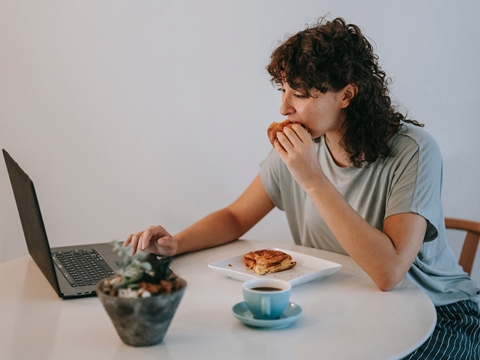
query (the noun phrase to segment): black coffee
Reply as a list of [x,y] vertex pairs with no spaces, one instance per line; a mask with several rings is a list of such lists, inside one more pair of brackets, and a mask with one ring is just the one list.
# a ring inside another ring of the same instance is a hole
[[260,291],[280,291],[283,289],[272,287],[254,287],[256,288],[252,288],[251,290]]

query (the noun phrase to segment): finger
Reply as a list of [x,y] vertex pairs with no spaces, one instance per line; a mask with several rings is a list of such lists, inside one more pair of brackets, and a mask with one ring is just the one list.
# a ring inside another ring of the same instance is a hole
[[132,234],[129,241],[128,245],[130,245],[132,250],[132,254],[135,254],[137,251],[139,234],[138,233],[136,234]]
[[[301,145],[304,142],[299,138],[299,134],[297,132],[297,130],[300,132],[301,132],[301,130],[287,127],[284,130],[284,134],[290,142],[294,147]],[[295,125],[301,129],[303,129],[300,125],[296,124],[294,124],[295,127]]]
[[124,241],[123,246],[126,247],[130,244],[132,240],[133,234],[132,234]]
[[123,246],[126,247],[131,246],[133,249],[135,242],[135,238],[136,234],[132,234],[124,241]]
[[299,139],[304,143],[312,142],[312,137],[311,137],[309,132],[302,126],[299,124],[294,124],[292,127],[295,131]]
[[293,149],[292,143],[291,142],[284,132],[278,132],[277,134],[277,138],[278,142],[283,148],[286,153],[290,153]]
[[152,233],[151,227],[143,231],[143,232],[140,238],[139,237],[138,247],[140,251],[143,251],[148,248],[152,239],[153,234]]
[[158,239],[156,243],[157,245],[157,251],[163,255],[166,256],[174,256],[178,247],[178,243],[177,240],[171,237],[163,237],[159,239]]
[[288,155],[284,148],[283,147],[278,140],[275,140],[274,143],[274,147],[277,152],[282,159],[284,155],[285,156]]

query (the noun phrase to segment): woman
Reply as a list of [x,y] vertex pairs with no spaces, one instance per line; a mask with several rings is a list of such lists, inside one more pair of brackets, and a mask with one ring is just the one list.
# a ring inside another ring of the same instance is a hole
[[208,216],[173,237],[161,226],[151,227],[128,238],[124,245],[132,243],[135,250],[144,250],[168,256],[226,243],[243,235],[276,206],[285,211],[294,240],[298,244],[348,254],[360,265],[382,291],[390,290],[406,277],[425,291],[437,308],[438,322],[432,337],[408,358],[413,359],[467,359],[480,358],[480,313],[478,307],[479,290],[473,281],[462,271],[447,244],[441,202],[442,161],[439,149],[434,139],[423,130],[418,122],[407,119],[391,105],[388,89],[388,79],[379,66],[371,45],[356,26],[338,18],[331,21],[323,21],[289,38],[273,52],[267,70],[282,93],[281,114],[297,124],[278,133],[275,148],[262,164],[260,173],[242,195],[231,205]]

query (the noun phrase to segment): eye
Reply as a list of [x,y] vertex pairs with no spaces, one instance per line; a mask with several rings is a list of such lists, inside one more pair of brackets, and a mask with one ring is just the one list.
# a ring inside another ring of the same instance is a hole
[[306,99],[307,97],[306,95],[300,94],[294,94],[295,97],[299,99]]
[[284,93],[286,91],[282,88],[277,88],[277,91]]

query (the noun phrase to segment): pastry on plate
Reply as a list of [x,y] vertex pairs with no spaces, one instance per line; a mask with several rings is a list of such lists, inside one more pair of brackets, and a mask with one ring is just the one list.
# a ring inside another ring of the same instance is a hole
[[294,267],[296,263],[289,254],[276,250],[262,249],[264,250],[260,250],[254,251],[248,253],[243,256],[244,264],[250,269],[254,270],[257,274],[262,275],[269,273],[274,273],[290,269]]

